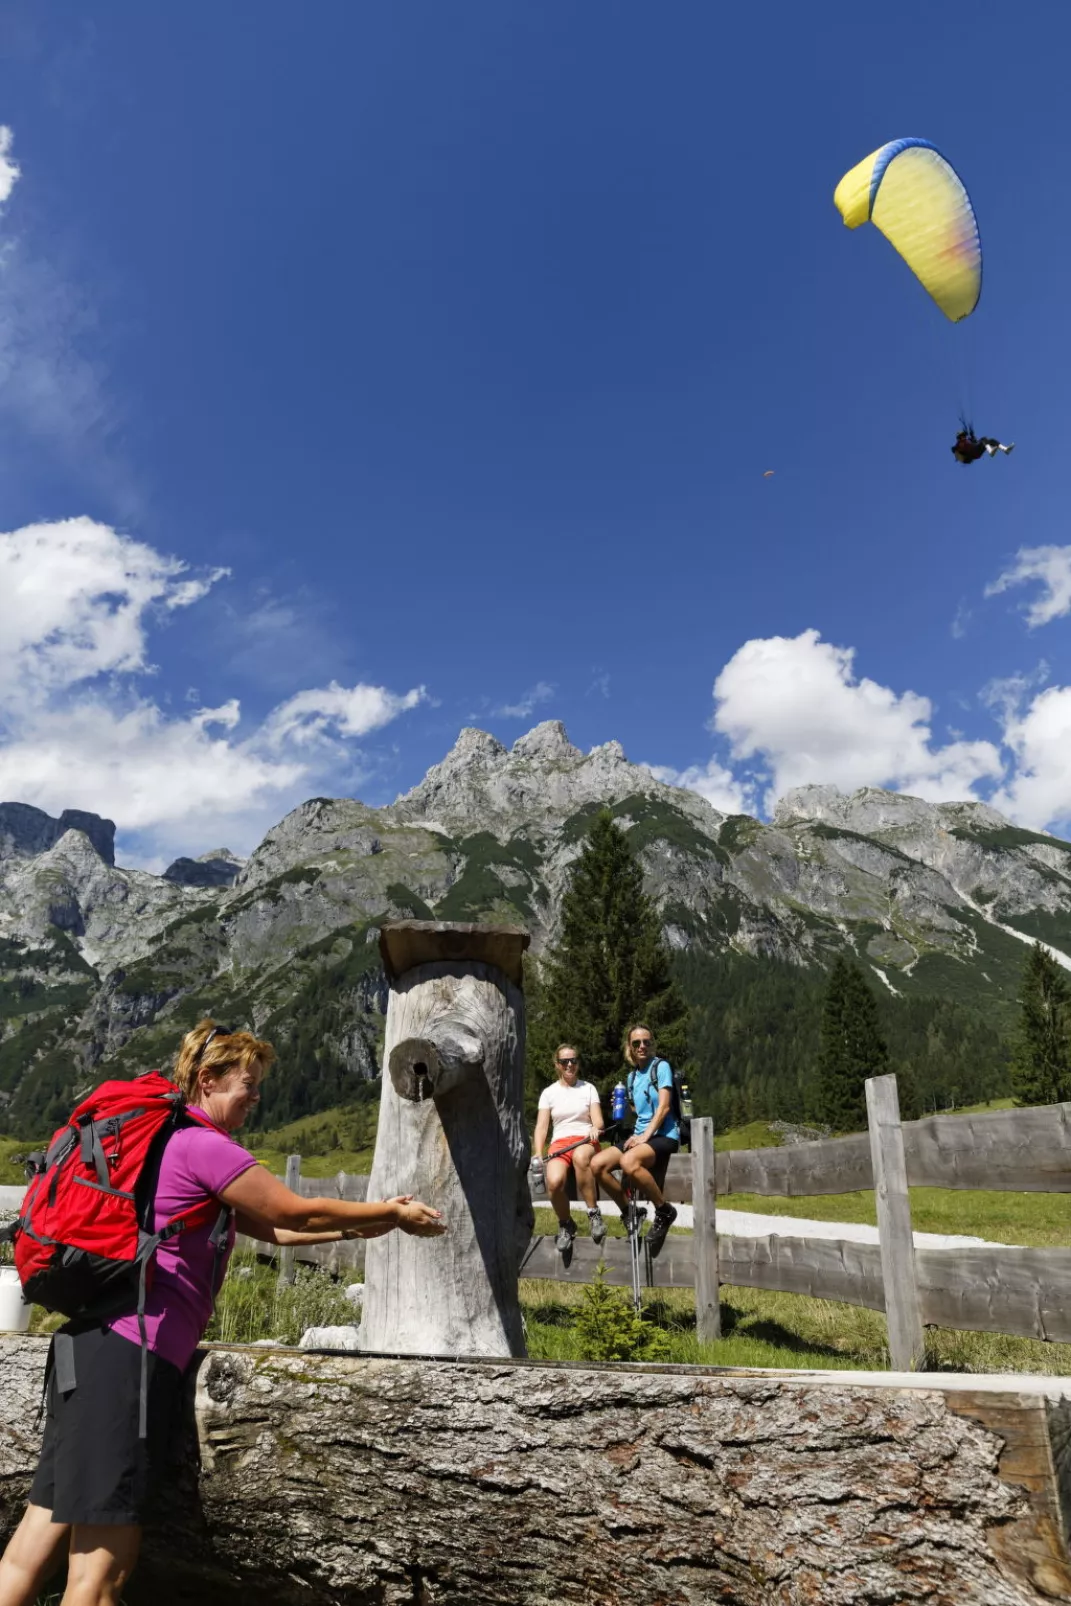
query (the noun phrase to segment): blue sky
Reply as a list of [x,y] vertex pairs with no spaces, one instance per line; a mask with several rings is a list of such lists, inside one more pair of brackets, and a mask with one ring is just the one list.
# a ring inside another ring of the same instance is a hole
[[[183,7],[0,4],[0,374],[0,794],[50,808],[96,808],[117,818],[127,861],[154,864],[227,842],[243,850],[302,795],[337,790],[382,803],[417,781],[469,722],[511,741],[540,718],[561,718],[582,748],[608,740],[729,808],[763,809],[785,787],[813,779],[990,799],[1030,826],[1071,819],[1071,538],[1065,514],[1070,10],[901,6],[895,18],[853,5],[730,9],[695,0],[534,5],[495,0],[380,6],[186,3]],[[968,324],[948,325],[876,230],[845,231],[831,203],[840,174],[887,138],[928,136],[963,173],[979,215],[985,256],[983,301]],[[948,453],[962,403],[981,429],[1018,442],[1015,457],[959,468]]]

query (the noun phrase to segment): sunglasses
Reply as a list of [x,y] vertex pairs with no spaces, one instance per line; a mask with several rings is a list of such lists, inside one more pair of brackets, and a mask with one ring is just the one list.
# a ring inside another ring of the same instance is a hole
[[652,1046],[652,1039],[648,1037],[643,1039],[635,1038],[630,1041],[630,1046],[634,1047],[641,1046]]
[[563,1066],[574,1065],[579,1063],[578,1056],[565,1056],[563,1057],[559,1057],[557,1063]]

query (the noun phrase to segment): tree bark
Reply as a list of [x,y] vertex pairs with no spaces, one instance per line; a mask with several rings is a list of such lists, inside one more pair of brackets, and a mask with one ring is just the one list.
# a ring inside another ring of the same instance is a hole
[[[129,1606],[248,1606],[534,1606],[984,1606],[1046,1606],[1071,1600],[1071,1571],[1061,1529],[1058,1461],[1068,1454],[1068,1412],[1037,1394],[1009,1392],[852,1384],[850,1375],[721,1375],[702,1368],[561,1366],[519,1362],[444,1362],[218,1348],[203,1354],[189,1406],[195,1423],[160,1525],[149,1530]],[[14,1526],[37,1457],[36,1414],[47,1345],[41,1338],[0,1338],[0,1528]]]
[[[525,1354],[517,1272],[534,1223],[527,1183],[529,1146],[523,1118],[525,1016],[523,995],[506,970],[518,975],[526,934],[504,928],[472,928],[403,921],[383,929],[383,949],[391,984],[387,1016],[381,1108],[368,1196],[378,1199],[409,1193],[442,1210],[448,1229],[445,1238],[417,1239],[397,1232],[368,1242],[361,1345],[364,1350],[408,1354],[519,1356]],[[408,968],[396,973],[392,961],[398,955]],[[474,956],[491,951],[498,963]]]

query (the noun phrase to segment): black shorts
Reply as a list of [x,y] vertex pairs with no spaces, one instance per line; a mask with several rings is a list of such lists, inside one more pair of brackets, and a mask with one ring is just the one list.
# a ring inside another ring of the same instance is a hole
[[49,1511],[57,1523],[85,1525],[141,1525],[160,1477],[171,1459],[180,1423],[183,1376],[177,1367],[150,1351],[147,1356],[148,1411],[146,1440],[139,1439],[142,1352],[139,1346],[105,1328],[96,1327],[73,1335],[76,1388],[61,1394],[54,1369],[49,1379],[44,1437],[39,1464],[30,1489],[30,1502]]
[[655,1152],[655,1160],[649,1171],[661,1190],[664,1185],[669,1160],[680,1148],[679,1140],[656,1134],[642,1140]]

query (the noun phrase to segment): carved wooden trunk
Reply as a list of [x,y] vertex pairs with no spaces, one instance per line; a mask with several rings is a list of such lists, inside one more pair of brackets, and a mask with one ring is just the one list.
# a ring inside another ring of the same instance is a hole
[[390,982],[381,1107],[368,1197],[383,1198],[409,1193],[442,1210],[449,1229],[446,1238],[415,1239],[398,1232],[367,1242],[361,1347],[368,1351],[412,1354],[518,1356],[525,1354],[517,1272],[534,1222],[527,1182],[529,1146],[523,1115],[525,1019],[520,979],[527,933],[509,928],[400,921],[383,928],[380,946]]

